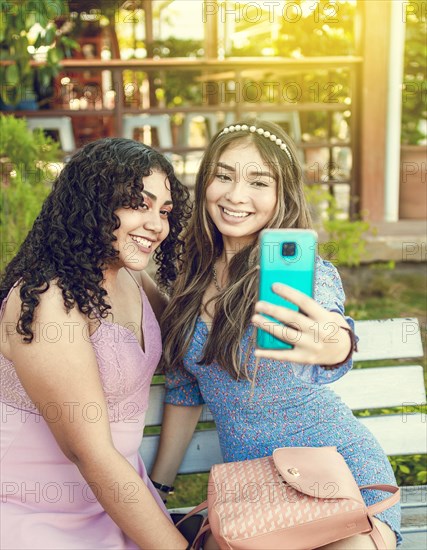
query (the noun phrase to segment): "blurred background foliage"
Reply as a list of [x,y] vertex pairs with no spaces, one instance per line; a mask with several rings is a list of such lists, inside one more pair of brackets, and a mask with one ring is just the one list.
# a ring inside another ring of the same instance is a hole
[[[238,17],[232,40],[226,40],[222,53],[225,57],[278,56],[298,58],[334,55],[357,55],[356,34],[359,23],[355,1],[340,0],[332,3],[325,0],[309,4],[304,0],[291,1],[286,17],[281,18],[274,31],[271,24],[265,25],[265,31],[254,36],[244,34],[254,24],[250,6],[245,13],[247,17]],[[417,144],[426,140],[426,59],[427,29],[423,15],[423,0],[414,0],[415,7],[407,14],[403,84],[402,131],[402,144]],[[300,113],[302,128],[305,140],[320,139],[326,136],[327,116],[321,109],[321,104],[331,102],[350,103],[350,73],[345,69],[330,71],[320,69],[286,77],[275,74],[265,73],[254,78],[245,78],[244,84],[274,81],[280,82],[284,88],[291,79],[301,93],[297,98],[298,102],[319,102],[319,110]],[[157,88],[156,95],[166,107],[175,107],[181,105],[201,104],[203,100],[201,86],[194,82],[195,73],[169,72],[158,73],[155,83]],[[155,41],[153,55],[161,57],[202,57],[204,53],[202,40],[171,38]],[[227,7],[232,13],[238,13],[244,3],[228,2]],[[269,91],[266,87],[260,101],[270,101]],[[349,113],[343,113],[346,124],[351,124]],[[142,39],[137,46],[145,47]],[[294,101],[291,92],[288,99]],[[342,120],[335,123],[340,126]]]
[[407,15],[404,66],[403,87],[402,125],[401,130],[401,140],[403,144],[416,145],[422,143],[427,145],[427,75],[426,71],[427,49],[427,30],[426,19],[422,17],[426,5],[424,0],[413,0],[414,9]]
[[49,193],[52,183],[62,166],[59,160],[62,156],[59,148],[59,144],[49,137],[45,136],[42,130],[28,131],[25,119],[0,114],[0,174],[1,178],[0,191],[0,240],[2,248],[0,256],[0,274],[15,255],[40,211],[42,203]]
[[[78,43],[68,35],[74,25],[69,18],[68,2],[64,0],[23,0],[19,2],[11,2],[4,0],[0,0],[0,59],[13,62],[9,65],[0,67],[0,80],[3,84],[0,89],[0,98],[4,105],[19,106],[22,102],[33,100],[51,86],[51,81],[59,72],[61,59],[72,56],[72,51],[79,48]],[[31,66],[29,62],[35,59],[45,63],[37,68]],[[27,108],[25,103],[22,108]]]
[[[245,42],[234,44],[230,52],[231,56],[256,56],[266,54],[287,57],[300,57],[338,55],[356,55],[355,36],[354,30],[356,14],[356,3],[344,1],[333,2],[322,0],[310,4],[302,0],[295,0],[289,5],[281,18],[276,37],[260,36],[253,43]],[[235,30],[242,31],[251,25],[250,9],[245,22],[243,17]]]
[[[167,107],[178,107],[184,105],[196,105],[202,103],[202,88],[195,78],[198,74],[193,71],[163,71],[156,74],[155,79],[156,89],[156,93],[159,103]],[[162,40],[155,40],[153,46],[153,55],[160,58],[179,57],[188,57],[190,58],[203,57],[204,53],[203,42],[199,40],[187,39],[179,39],[172,37]]]

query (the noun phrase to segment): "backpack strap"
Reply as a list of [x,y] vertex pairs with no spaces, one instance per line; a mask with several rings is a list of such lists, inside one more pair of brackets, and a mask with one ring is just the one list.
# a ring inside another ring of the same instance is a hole
[[371,484],[373,485],[359,486],[359,489],[374,490],[382,491],[392,493],[392,496],[386,498],[379,502],[368,507],[367,508],[369,515],[373,516],[389,508],[394,505],[400,501],[400,488],[392,485],[384,484]]
[[[208,517],[206,516],[203,521],[198,532],[195,537],[191,545],[188,546],[188,550],[199,550],[203,541],[204,535],[211,530]],[[178,522],[176,523],[176,527],[179,527],[180,524],[189,518],[207,509],[208,508],[207,499],[194,508],[187,514]]]
[[369,533],[369,535],[374,543],[377,550],[387,550],[387,547],[384,539],[381,533],[378,528],[374,523],[372,518],[370,518],[373,527],[371,533]]
[[194,540],[190,548],[192,550],[199,550],[204,541],[204,535],[211,532],[211,527],[210,527],[208,518],[206,518]]
[[387,546],[381,533],[373,520],[373,516],[387,509],[396,504],[400,501],[400,488],[392,485],[382,484],[371,484],[373,485],[359,486],[359,489],[374,490],[382,491],[392,493],[392,495],[375,504],[367,507],[369,518],[372,525],[372,530],[369,534],[377,549],[378,550],[387,550]]
[[176,526],[178,526],[187,519],[197,514],[202,511],[206,510],[208,506],[207,505],[207,499],[200,504],[195,507],[187,514],[180,520],[176,523]]

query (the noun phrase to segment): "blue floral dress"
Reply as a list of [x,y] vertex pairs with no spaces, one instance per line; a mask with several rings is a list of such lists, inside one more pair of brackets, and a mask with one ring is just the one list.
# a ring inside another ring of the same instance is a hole
[[[326,370],[318,365],[304,365],[265,359],[260,360],[255,387],[247,380],[235,380],[215,362],[209,365],[198,365],[208,334],[208,328],[199,316],[191,343],[184,359],[184,367],[166,374],[166,403],[184,406],[193,406],[206,403],[215,420],[224,461],[228,462],[270,456],[276,447],[297,446],[335,446],[344,458],[359,485],[380,483],[387,484],[396,484],[388,458],[370,431],[360,423],[349,408],[327,385],[347,373],[352,365],[351,360],[335,370]],[[314,297],[326,309],[344,314],[344,293],[339,275],[331,263],[317,258]],[[378,518],[387,523],[394,531],[400,544],[400,504],[378,514]],[[241,343],[242,357],[246,357],[247,352],[252,343],[253,327],[249,327]],[[387,495],[378,491],[362,491],[366,504],[370,505]],[[251,377],[255,366],[254,350],[250,348],[248,372]],[[346,317],[347,322],[354,328],[353,320]]]

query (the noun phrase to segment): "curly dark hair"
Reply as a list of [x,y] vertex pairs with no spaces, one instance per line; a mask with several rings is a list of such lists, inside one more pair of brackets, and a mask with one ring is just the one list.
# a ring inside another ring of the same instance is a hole
[[168,292],[180,266],[183,243],[180,235],[190,216],[189,193],[176,177],[171,163],[162,155],[150,147],[139,142],[122,138],[106,138],[88,144],[74,154],[59,175],[43,205],[40,213],[17,254],[7,266],[0,284],[0,303],[4,299],[12,286],[20,280],[21,313],[17,325],[17,332],[24,336],[24,341],[30,343],[34,337],[32,326],[35,310],[39,303],[41,294],[47,291],[53,278],[61,289],[65,307],[68,312],[76,305],[81,312],[91,318],[97,316],[106,317],[110,308],[104,299],[108,292],[101,286],[105,266],[117,260],[118,253],[112,245],[116,238],[113,233],[121,224],[114,212],[121,207],[138,208],[142,203],[143,178],[148,176],[156,169],[164,173],[169,180],[174,209],[169,217],[170,231],[168,236],[154,253],[154,259],[158,267],[156,278],[161,289]]

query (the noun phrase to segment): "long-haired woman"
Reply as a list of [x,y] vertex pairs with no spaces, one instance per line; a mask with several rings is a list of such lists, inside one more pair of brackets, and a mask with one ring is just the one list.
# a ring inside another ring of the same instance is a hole
[[[293,144],[281,127],[267,122],[254,123],[247,121],[225,128],[212,139],[203,158],[196,181],[194,213],[185,235],[185,258],[162,323],[164,336],[164,360],[166,371],[166,403],[159,454],[152,473],[153,480],[166,486],[171,485],[200,414],[202,403],[207,404],[215,420],[224,461],[236,461],[270,456],[275,448],[289,446],[335,446],[345,459],[359,485],[395,482],[388,459],[370,432],[355,418],[350,410],[327,385],[351,369],[351,353],[355,345],[352,320],[344,316],[344,294],[338,273],[330,263],[318,257],[316,261],[314,300],[280,283],[273,288],[276,293],[299,307],[300,311],[256,301],[258,281],[258,234],[265,228],[311,228],[310,214],[304,197],[302,173]],[[265,328],[265,315],[275,318],[282,338],[293,345],[291,350],[256,350],[255,339],[256,327]],[[374,519],[389,549],[395,547],[399,532],[399,508],[397,504]],[[369,535],[362,535],[332,544],[327,548],[373,548]],[[369,504],[382,497],[366,491],[365,500]],[[336,328],[331,339],[331,327]]]

